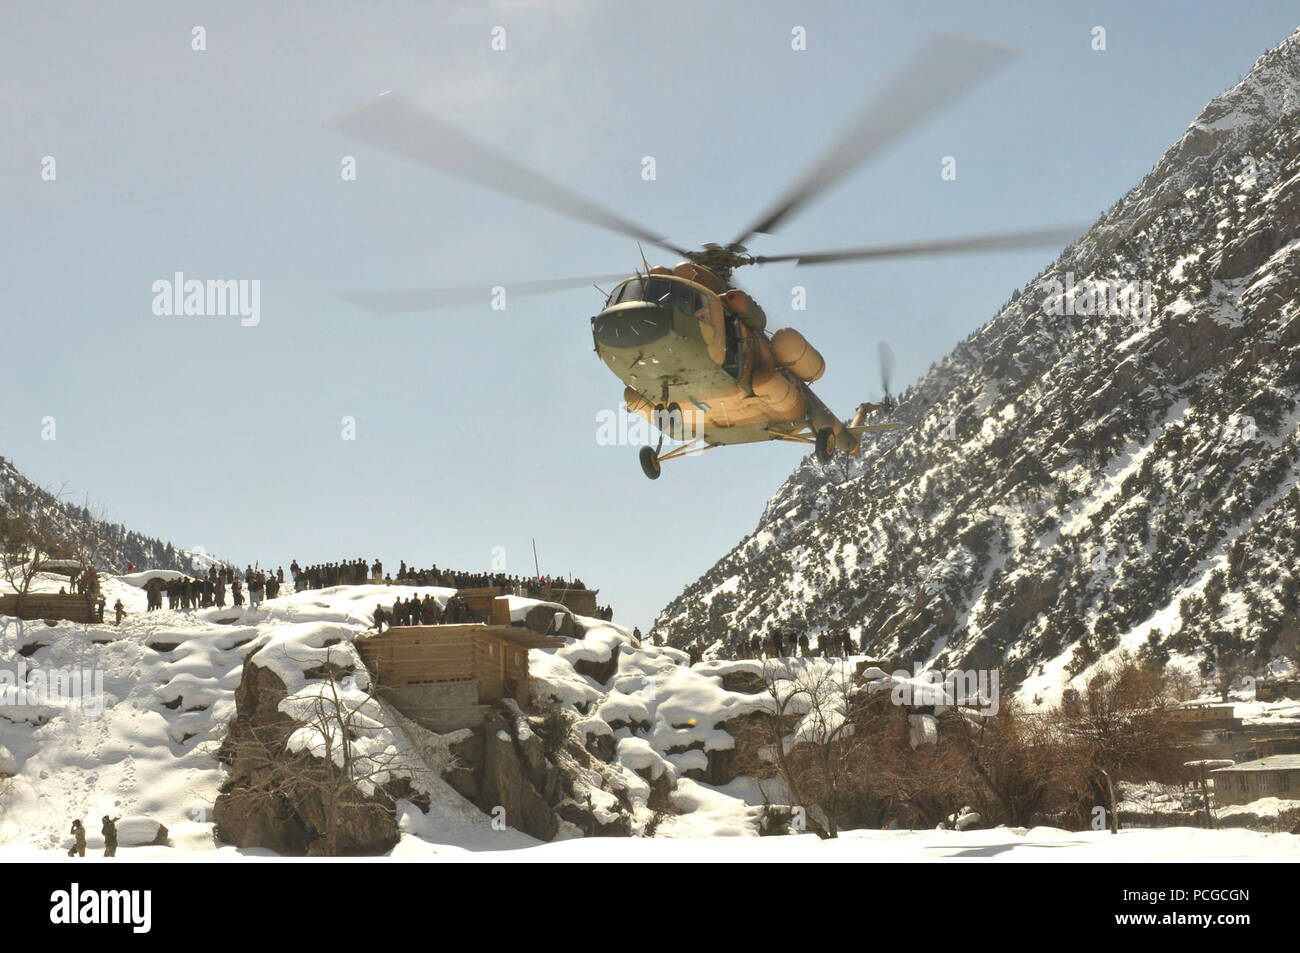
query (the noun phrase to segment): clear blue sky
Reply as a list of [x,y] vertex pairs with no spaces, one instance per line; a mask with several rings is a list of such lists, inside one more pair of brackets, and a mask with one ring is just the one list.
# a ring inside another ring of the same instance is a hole
[[[483,569],[502,546],[509,572],[531,572],[534,536],[544,571],[578,573],[616,606],[616,620],[641,625],[747,532],[801,455],[795,445],[726,448],[672,465],[654,485],[640,475],[635,448],[598,446],[595,415],[618,404],[623,387],[592,354],[588,318],[600,304],[591,289],[511,301],[505,313],[483,304],[400,318],[377,318],[340,300],[339,291],[476,284],[631,270],[640,262],[633,242],[398,161],[339,137],[325,123],[386,89],[396,90],[497,148],[686,245],[729,240],[805,166],[865,98],[933,32],[948,31],[1004,42],[1022,51],[1010,67],[750,250],[766,254],[1092,220],[1141,178],[1202,108],[1298,25],[1295,2],[913,3],[499,1],[494,3],[6,3],[0,9],[0,238],[5,320],[0,451],[40,484],[64,485],[130,527],[235,559],[282,563],[360,556]],[[900,387],[917,378],[1056,254],[1046,251],[857,266],[751,269],[739,276],[777,324],[798,326],[830,360],[818,392],[842,414],[879,393],[873,357],[879,338],[893,343]],[[151,285],[179,270],[189,277],[261,280],[261,324],[245,328],[233,317],[156,317]],[[808,311],[790,312],[790,288],[807,287]],[[339,176],[343,155],[358,157],[357,181]],[[957,180],[940,179],[942,156],[957,158]],[[792,27],[806,27],[807,51],[791,50]],[[491,50],[492,27],[505,26],[507,51]],[[1106,52],[1089,48],[1095,25],[1107,29]],[[190,49],[193,26],[206,28],[206,52]],[[356,418],[356,441],[340,439],[342,417]],[[642,181],[644,155],[656,157],[657,180]],[[56,180],[41,181],[44,156],[56,158]],[[55,417],[56,440],[41,440],[44,417]]]

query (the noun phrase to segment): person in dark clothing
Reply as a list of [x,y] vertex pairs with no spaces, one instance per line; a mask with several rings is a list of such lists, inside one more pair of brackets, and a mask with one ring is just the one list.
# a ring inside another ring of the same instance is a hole
[[801,633],[798,639],[798,643],[801,656],[807,658],[810,654],[810,646],[807,634],[805,633]]
[[115,613],[115,624],[120,625],[120,624],[125,613],[125,608],[120,598],[115,603],[114,609]]
[[75,840],[74,846],[68,850],[68,857],[77,856],[84,858],[86,846],[86,836],[84,827],[80,819],[77,819],[72,822],[70,833],[74,836]]
[[779,630],[773,634],[773,641],[776,657],[784,657],[785,652],[784,637],[782,633]]
[[375,625],[377,630],[377,634],[382,634],[384,623],[389,621],[389,615],[381,605],[376,605],[373,616]]
[[120,817],[115,818],[105,815],[102,819],[102,826],[101,831],[103,835],[105,848],[104,857],[113,857],[116,855],[117,841],[117,833],[116,822]]

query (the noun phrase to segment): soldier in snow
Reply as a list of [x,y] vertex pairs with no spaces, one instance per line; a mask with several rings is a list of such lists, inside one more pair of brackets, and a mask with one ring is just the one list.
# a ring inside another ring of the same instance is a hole
[[75,840],[74,846],[68,850],[68,857],[76,856],[84,858],[86,846],[86,836],[84,827],[80,819],[75,819],[72,823],[70,833],[74,836]]
[[102,826],[101,831],[103,835],[105,848],[104,857],[114,857],[116,853],[117,841],[117,835],[116,822],[120,817],[115,818],[105,815],[102,819]]

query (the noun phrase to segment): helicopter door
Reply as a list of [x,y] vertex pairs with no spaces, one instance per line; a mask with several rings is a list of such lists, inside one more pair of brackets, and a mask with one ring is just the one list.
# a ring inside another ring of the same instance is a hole
[[723,370],[734,379],[740,380],[743,369],[743,349],[738,316],[729,313],[725,319],[726,354],[722,366]]

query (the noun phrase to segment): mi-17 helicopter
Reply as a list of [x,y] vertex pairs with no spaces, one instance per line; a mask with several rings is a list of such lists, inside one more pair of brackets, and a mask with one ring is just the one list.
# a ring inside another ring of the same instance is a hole
[[[944,108],[1003,65],[1012,52],[1001,46],[951,37],[937,37],[874,98],[816,163],[731,243],[688,250],[509,159],[492,152],[398,96],[386,93],[334,124],[342,133],[436,170],[666,250],[683,259],[673,267],[644,265],[632,276],[592,276],[510,285],[512,295],[543,293],[620,279],[591,323],[596,353],[624,384],[625,406],[660,430],[658,447],[642,447],[639,460],[646,477],[658,479],[663,461],[700,449],[774,439],[814,445],[817,458],[825,463],[837,452],[858,455],[862,434],[901,427],[901,423],[867,423],[869,417],[892,406],[886,387],[885,405],[862,403],[851,420],[841,420],[816,396],[811,387],[825,372],[826,360],[798,331],[788,328],[769,333],[764,309],[731,281],[735,268],[786,261],[801,265],[1062,245],[1080,232],[1080,228],[1057,228],[810,253],[751,256],[743,244],[756,234],[768,234],[885,145]],[[395,313],[487,299],[488,288],[351,293],[346,299],[376,312]],[[680,445],[663,453],[665,434]]]

